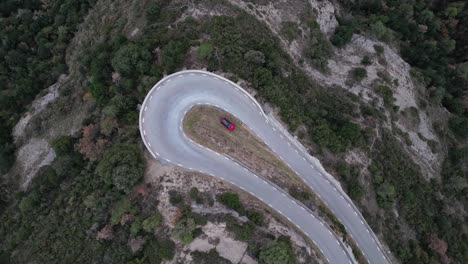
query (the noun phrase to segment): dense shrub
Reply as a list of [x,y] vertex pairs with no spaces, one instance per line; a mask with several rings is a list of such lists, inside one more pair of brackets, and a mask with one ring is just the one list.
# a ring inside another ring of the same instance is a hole
[[367,72],[365,68],[359,67],[355,67],[357,68],[352,69],[351,75],[354,80],[358,82],[360,82],[365,78],[367,77]]
[[331,39],[331,43],[337,47],[342,47],[351,41],[351,40],[356,26],[354,22],[355,21],[344,21],[342,18],[339,25],[335,30],[334,34]]
[[204,264],[210,264],[214,263],[219,264],[231,264],[231,261],[228,260],[222,257],[217,253],[216,249],[213,249],[207,252],[196,251],[191,253],[191,257],[192,256],[195,263]]
[[245,210],[244,211],[244,207],[240,201],[238,194],[226,192],[218,196],[218,201],[228,207],[240,213],[240,214],[244,214]]
[[259,257],[259,264],[292,264],[296,263],[296,258],[291,246],[290,242],[283,240],[278,240],[273,242],[266,248],[260,252]]
[[142,159],[141,153],[137,146],[133,145],[115,145],[105,152],[103,157],[96,169],[96,173],[101,177],[102,177],[107,184],[116,188],[120,191],[127,193],[131,191],[132,187],[142,179],[144,170],[143,157]]

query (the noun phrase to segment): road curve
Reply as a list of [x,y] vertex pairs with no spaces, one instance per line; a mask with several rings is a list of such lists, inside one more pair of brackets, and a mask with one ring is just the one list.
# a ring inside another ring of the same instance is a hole
[[313,241],[330,263],[352,263],[353,259],[343,248],[342,242],[316,217],[286,194],[229,158],[212,151],[190,140],[183,131],[183,117],[194,105],[210,105],[221,108],[237,117],[255,133],[289,166],[313,189],[343,224],[370,263],[389,263],[380,244],[358,210],[344,192],[337,186],[312,163],[308,154],[301,150],[288,134],[267,117],[256,100],[236,84],[222,77],[205,71],[188,70],[172,74],[162,79],[150,90],[141,107],[140,114],[140,131],[144,144],[153,157],[181,167],[221,178],[252,194],[285,217]]

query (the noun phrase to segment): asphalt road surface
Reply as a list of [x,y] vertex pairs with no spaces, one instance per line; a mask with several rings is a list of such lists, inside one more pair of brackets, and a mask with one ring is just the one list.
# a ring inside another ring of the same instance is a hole
[[189,70],[172,74],[159,81],[150,91],[142,104],[140,112],[140,131],[145,145],[154,158],[191,170],[197,171],[223,179],[250,193],[281,214],[313,241],[330,263],[354,263],[353,259],[340,240],[334,233],[308,210],[285,193],[232,160],[193,142],[183,132],[183,117],[194,105],[210,105],[218,107],[236,116],[256,134],[289,166],[303,179],[332,211],[345,227],[370,263],[389,263],[382,247],[358,210],[347,196],[336,183],[311,161],[311,158],[295,140],[264,113],[257,101],[241,88],[229,80],[205,71]]

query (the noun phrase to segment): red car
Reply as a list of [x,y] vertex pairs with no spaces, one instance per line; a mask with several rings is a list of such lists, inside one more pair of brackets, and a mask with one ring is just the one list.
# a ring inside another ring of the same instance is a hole
[[233,131],[235,129],[235,125],[233,124],[225,118],[223,117],[220,122],[223,125],[230,131]]

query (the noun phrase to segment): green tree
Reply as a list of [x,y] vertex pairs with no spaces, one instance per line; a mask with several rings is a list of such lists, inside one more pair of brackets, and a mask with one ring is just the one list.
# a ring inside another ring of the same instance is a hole
[[363,80],[363,79],[367,77],[367,72],[365,68],[359,67],[355,67],[357,68],[352,69],[351,74],[353,79],[359,82]]
[[143,230],[150,233],[155,231],[157,227],[159,227],[160,226],[162,222],[162,218],[161,214],[157,213],[154,213],[154,214],[147,218],[142,222],[142,226]]
[[133,43],[129,43],[129,44],[122,46],[115,54],[111,62],[112,66],[115,70],[123,75],[128,76],[132,76],[136,73],[142,73],[147,72],[150,66],[151,53],[145,48],[139,45]]
[[199,46],[198,50],[198,54],[199,58],[204,59],[209,59],[212,55],[213,49],[213,45],[210,43],[203,43]]
[[111,224],[115,225],[116,224],[120,222],[122,216],[127,213],[134,213],[135,209],[133,208],[129,198],[125,197],[118,202],[117,202],[112,211],[111,218]]
[[355,28],[353,21],[340,21],[339,25],[336,29],[334,34],[331,39],[331,43],[337,47],[342,47],[351,41]]
[[127,145],[119,144],[114,146],[105,152],[102,159],[99,163],[96,169],[97,175],[101,176],[108,185],[113,186],[119,190],[128,193],[131,191],[132,187],[142,179],[144,171],[144,165],[142,156],[140,151],[136,145]]
[[234,193],[227,192],[218,196],[218,200],[223,204],[228,207],[242,214],[244,213],[244,208],[241,202],[240,201],[238,194]]
[[450,129],[454,132],[455,135],[461,138],[467,138],[468,136],[468,118],[456,116],[454,116],[449,119],[449,125]]
[[274,242],[265,249],[260,251],[259,258],[259,264],[296,264],[296,259],[294,253],[289,242],[279,240]]
[[196,228],[196,225],[194,219],[185,217],[186,218],[183,218],[177,223],[172,231],[174,237],[178,240],[185,244],[187,244],[193,241],[194,237],[194,232]]

